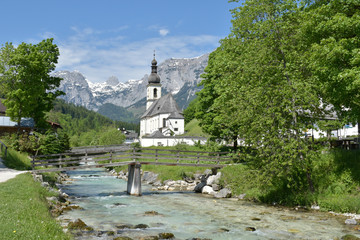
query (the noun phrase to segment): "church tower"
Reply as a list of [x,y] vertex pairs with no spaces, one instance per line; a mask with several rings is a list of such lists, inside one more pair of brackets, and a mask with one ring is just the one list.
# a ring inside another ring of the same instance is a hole
[[148,79],[147,92],[147,98],[146,109],[148,109],[152,104],[155,101],[161,97],[161,89],[160,78],[158,74],[157,73],[157,62],[155,58],[155,52],[154,54],[154,58],[152,61],[152,65],[151,67],[152,71]]

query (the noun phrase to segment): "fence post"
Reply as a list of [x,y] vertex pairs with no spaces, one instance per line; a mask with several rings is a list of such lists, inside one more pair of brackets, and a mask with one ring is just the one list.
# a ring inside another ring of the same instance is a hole
[[59,162],[59,167],[62,168],[62,155],[60,155]]
[[177,163],[179,163],[180,159],[179,158],[179,154],[180,154],[178,150],[177,152]]
[[110,163],[112,163],[112,151],[110,151]]
[[201,163],[200,162],[199,157],[199,152],[197,152],[197,164]]
[[158,149],[156,149],[155,152],[155,159],[157,163],[158,161]]
[[218,151],[217,156],[217,164],[219,164],[220,160],[220,153]]
[[135,156],[135,147],[133,147],[133,151],[132,158],[134,162],[136,161]]
[[32,157],[32,170],[35,170],[35,159],[36,159],[34,155]]

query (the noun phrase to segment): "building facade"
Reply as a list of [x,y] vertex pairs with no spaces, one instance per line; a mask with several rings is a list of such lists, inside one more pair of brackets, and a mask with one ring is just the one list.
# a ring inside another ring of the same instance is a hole
[[161,87],[160,78],[157,72],[157,62],[154,55],[154,59],[152,61],[152,71],[148,79],[147,92],[147,96],[146,109],[145,113],[141,116],[140,123],[140,138],[146,137],[161,136],[173,136],[180,135],[184,133],[184,117],[182,112],[179,108],[174,98],[171,93],[161,96]]

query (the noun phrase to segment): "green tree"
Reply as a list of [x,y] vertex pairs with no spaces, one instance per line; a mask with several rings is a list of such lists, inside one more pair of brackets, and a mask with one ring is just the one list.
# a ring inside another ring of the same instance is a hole
[[323,0],[319,1],[309,1],[311,3],[304,13],[304,19],[301,30],[303,34],[304,41],[309,48],[307,56],[310,60],[310,65],[312,73],[317,79],[322,90],[322,96],[324,103],[333,105],[335,110],[340,118],[353,123],[360,122],[360,1],[356,0]]
[[55,98],[63,93],[55,89],[60,85],[61,78],[50,76],[50,74],[54,69],[58,59],[59,53],[58,47],[53,43],[53,39],[46,39],[37,44],[32,44],[22,43],[15,48],[11,43],[7,43],[0,49],[0,85],[6,98],[3,103],[7,108],[6,112],[9,117],[20,125],[21,117],[29,117],[33,118],[37,126],[44,126],[45,122],[45,112],[50,111],[53,106],[53,102]]
[[99,144],[102,145],[111,145],[120,144],[124,143],[125,139],[125,135],[120,131],[114,128],[109,128],[100,135],[99,140]]
[[[221,46],[217,50],[210,54],[208,65],[205,70],[205,74],[201,76],[205,79],[200,83],[203,85],[203,89],[197,93],[198,97],[197,110],[195,117],[200,120],[200,125],[204,131],[212,136],[209,140],[224,139],[234,143],[234,151],[237,151],[237,143],[239,135],[239,129],[241,126],[241,121],[233,119],[234,108],[240,107],[238,104],[230,104],[230,102],[234,96],[225,96],[221,91],[225,89],[220,89],[223,84],[226,85],[229,80],[233,78],[236,70],[236,66],[238,66],[237,59],[231,51],[235,49],[232,44],[226,44],[233,41],[229,39],[224,39]],[[230,101],[225,101],[226,97]],[[226,86],[227,90],[230,86]],[[222,103],[219,102],[221,98]]]
[[311,175],[311,160],[316,151],[310,151],[304,133],[323,113],[319,96],[320,89],[317,83],[310,73],[308,67],[309,61],[303,56],[307,49],[298,30],[302,21],[302,8],[296,1],[288,0],[277,0],[273,1],[261,0],[248,0],[241,6],[233,10],[232,31],[229,36],[221,41],[221,46],[210,56],[203,82],[204,88],[199,94],[201,107],[198,117],[206,131],[214,136],[223,137],[227,135],[241,138],[245,145],[254,150],[248,155],[249,165],[258,169],[265,186],[284,187],[296,194],[300,191],[315,191]]
[[65,151],[70,149],[70,147],[69,138],[65,132],[59,131],[59,133],[57,133],[51,130],[47,130],[44,134],[38,133],[34,133],[37,135],[39,148],[38,146],[38,154],[42,154],[46,155],[49,154],[53,154],[65,152]]
[[189,123],[189,122],[195,118],[196,118],[195,115],[198,110],[198,98],[195,98],[195,99],[191,101],[187,108],[183,111],[185,120],[185,124]]

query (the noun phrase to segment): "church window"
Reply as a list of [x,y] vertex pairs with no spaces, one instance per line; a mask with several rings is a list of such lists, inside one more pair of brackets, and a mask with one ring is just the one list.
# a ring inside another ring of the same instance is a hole
[[175,121],[175,124],[177,124],[177,121]]
[[157,89],[155,87],[153,92],[154,94],[154,98],[157,98]]
[[174,128],[174,131],[178,131],[178,128]]
[[166,127],[166,120],[167,119],[163,118],[163,127]]

